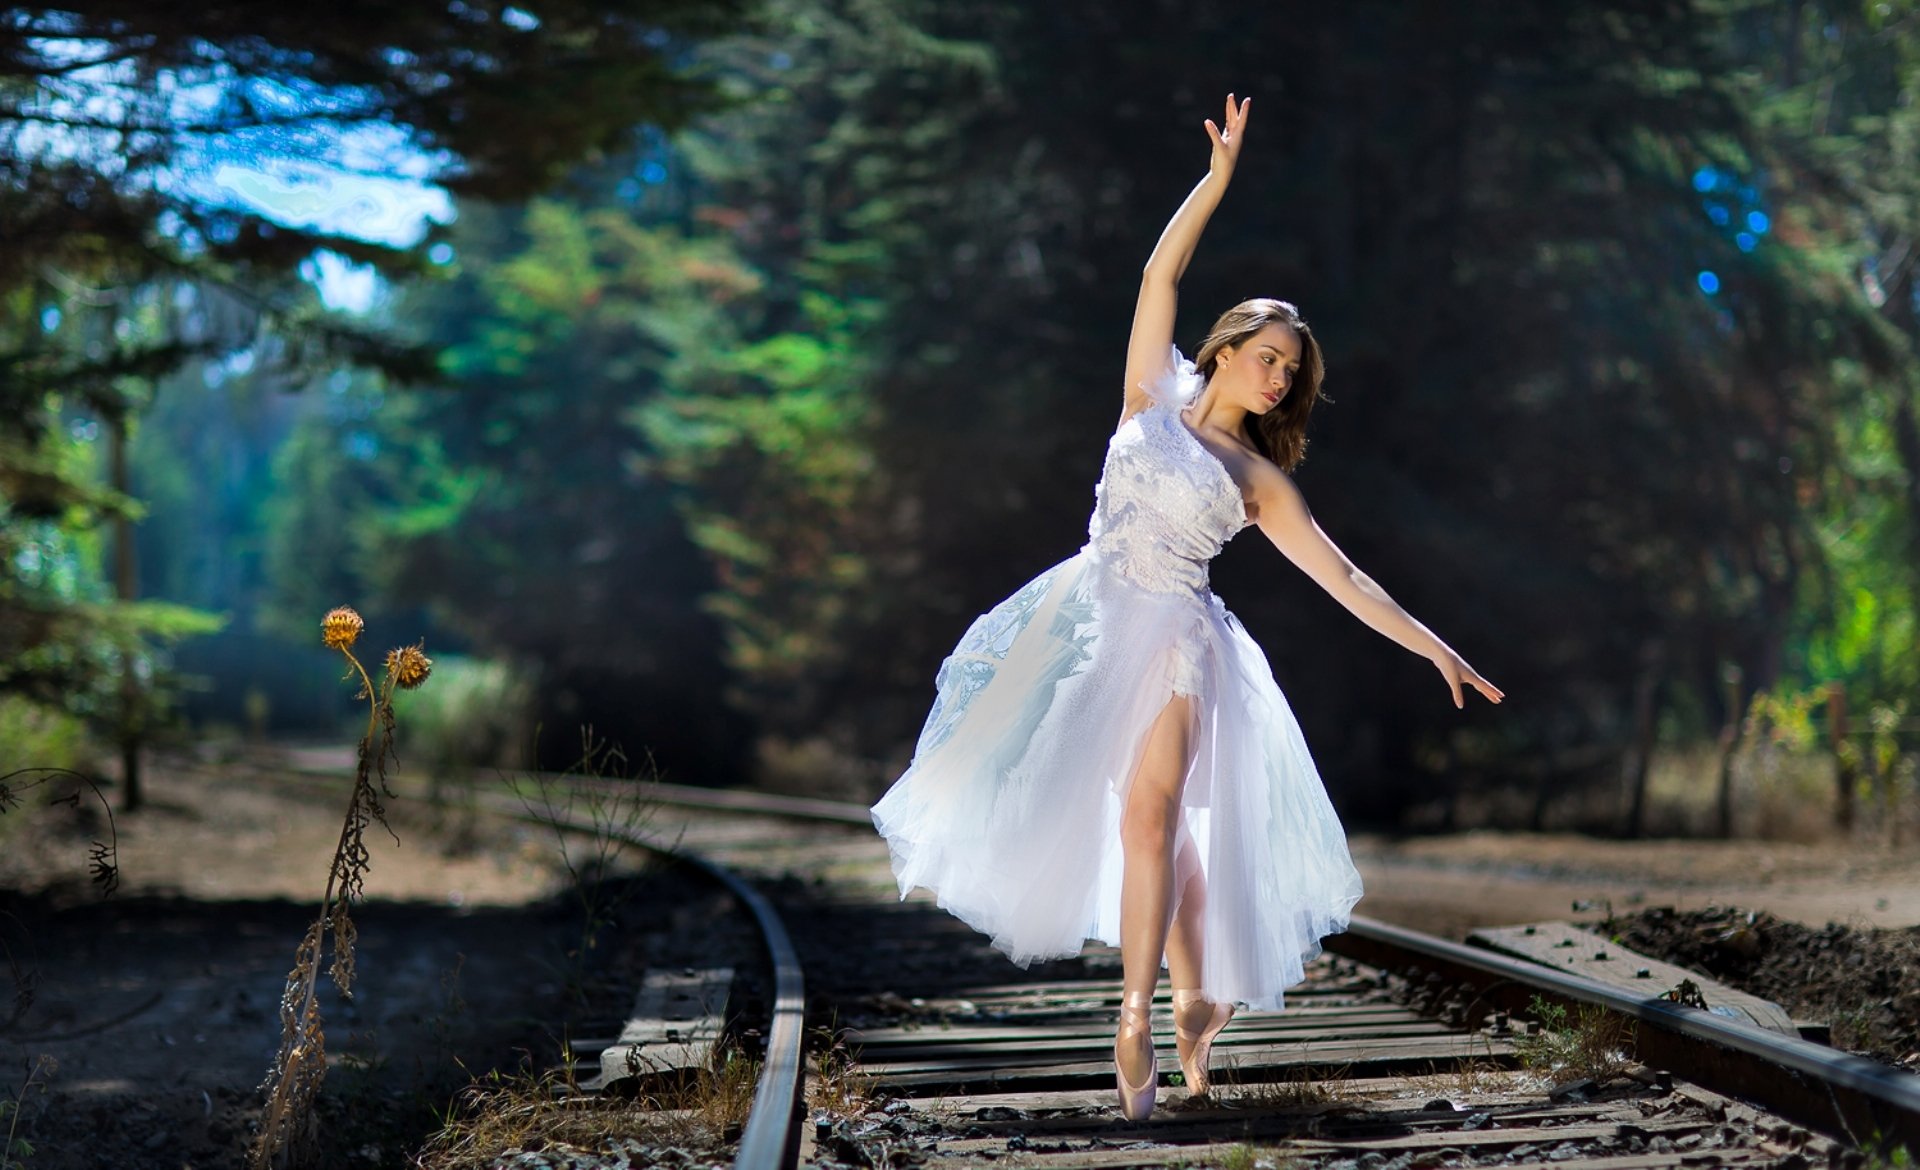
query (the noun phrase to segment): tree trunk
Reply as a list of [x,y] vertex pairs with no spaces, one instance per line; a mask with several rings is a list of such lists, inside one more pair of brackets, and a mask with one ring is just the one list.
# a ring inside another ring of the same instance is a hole
[[1665,657],[1663,645],[1650,639],[1641,646],[1639,674],[1635,684],[1632,706],[1632,743],[1623,770],[1630,797],[1626,829],[1628,837],[1644,837],[1646,830],[1647,789],[1655,732],[1656,698]]
[[1544,773],[1537,783],[1529,823],[1530,830],[1534,832],[1545,831],[1546,813],[1550,799],[1555,790],[1555,781],[1559,766],[1558,742],[1551,733],[1547,738],[1543,748],[1545,755]]
[[1728,664],[1721,675],[1725,690],[1726,715],[1719,738],[1718,793],[1716,815],[1716,834],[1722,838],[1731,838],[1733,834],[1732,788],[1733,784],[1733,761],[1743,735],[1746,691],[1742,669],[1736,664]]
[[1828,685],[1829,745],[1835,760],[1836,790],[1835,825],[1844,832],[1850,832],[1854,823],[1854,794],[1858,776],[1858,753],[1847,749],[1848,719],[1845,685],[1836,681]]
[[[121,647],[120,711],[117,735],[124,795],[123,809],[127,812],[138,812],[143,802],[139,755],[138,715],[139,695],[133,647],[129,644]],[[122,602],[133,602],[138,591],[131,519],[123,512],[115,516],[113,529],[114,565],[116,596]],[[126,453],[126,418],[119,414],[108,421],[110,441],[110,469],[113,489],[123,496],[130,495]]]

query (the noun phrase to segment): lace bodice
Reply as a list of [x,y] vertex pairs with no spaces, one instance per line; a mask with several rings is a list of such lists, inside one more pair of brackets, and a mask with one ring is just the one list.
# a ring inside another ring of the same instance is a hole
[[1185,424],[1180,411],[1198,389],[1199,377],[1175,348],[1168,372],[1148,391],[1154,403],[1130,417],[1110,439],[1089,528],[1088,548],[1100,562],[1136,585],[1154,592],[1199,592],[1208,586],[1208,564],[1230,538],[1248,525],[1242,493],[1224,465]]

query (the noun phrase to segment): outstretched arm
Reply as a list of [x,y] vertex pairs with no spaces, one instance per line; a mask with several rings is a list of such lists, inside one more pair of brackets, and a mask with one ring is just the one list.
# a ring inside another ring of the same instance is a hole
[[1207,222],[1226,190],[1243,138],[1250,98],[1237,103],[1228,95],[1224,130],[1209,119],[1204,122],[1213,145],[1209,172],[1192,191],[1169,222],[1145,266],[1129,342],[1124,383],[1125,393],[1122,421],[1149,403],[1143,387],[1162,373],[1172,341],[1178,285]]
[[1456,707],[1464,707],[1462,684],[1470,685],[1497,704],[1504,694],[1481,676],[1431,631],[1403,610],[1384,590],[1345,556],[1313,519],[1296,484],[1276,467],[1269,464],[1258,467],[1253,478],[1253,498],[1262,532],[1291,561],[1365,624],[1435,664],[1449,683]]

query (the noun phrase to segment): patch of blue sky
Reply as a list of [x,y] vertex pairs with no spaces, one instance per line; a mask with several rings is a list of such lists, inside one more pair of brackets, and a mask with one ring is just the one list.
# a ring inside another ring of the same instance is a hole
[[[204,71],[139,79],[125,62],[73,65],[111,55],[110,43],[33,38],[32,48],[53,70],[30,112],[42,118],[17,124],[16,148],[31,156],[77,162],[116,176],[130,138],[165,136],[173,142],[172,163],[165,171],[117,177],[195,206],[245,211],[286,227],[406,248],[420,240],[432,223],[450,223],[456,215],[450,195],[433,181],[455,162],[449,154],[420,150],[407,129],[384,120],[369,95],[360,90],[277,80],[235,79],[226,64],[209,58]],[[364,311],[378,299],[378,276],[337,256],[302,266],[328,304],[346,311]],[[175,216],[161,227],[190,247],[185,221]],[[240,119],[261,124],[227,129],[238,109]]]
[[300,264],[300,276],[315,287],[323,303],[331,310],[356,314],[368,313],[385,300],[386,284],[372,266],[356,263],[331,250],[321,249]]
[[[244,210],[288,227],[401,247],[417,244],[433,223],[451,223],[456,214],[450,195],[430,180],[434,162],[413,148],[404,130],[385,123],[338,127],[304,127],[294,136],[272,131],[237,135],[225,142],[208,144],[174,174],[181,193],[202,204]],[[353,263],[333,252],[321,251],[301,266],[301,275],[315,286],[324,303],[339,311],[367,312],[383,297],[383,281],[370,266]],[[309,154],[310,145],[327,148]]]

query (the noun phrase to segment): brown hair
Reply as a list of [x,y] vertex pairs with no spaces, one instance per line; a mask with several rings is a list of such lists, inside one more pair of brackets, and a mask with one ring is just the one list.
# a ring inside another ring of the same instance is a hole
[[1301,339],[1300,369],[1293,380],[1289,391],[1276,407],[1258,418],[1248,437],[1258,451],[1290,474],[1304,458],[1307,442],[1305,433],[1309,414],[1318,401],[1334,401],[1322,392],[1324,361],[1318,343],[1293,303],[1270,298],[1256,298],[1243,301],[1222,314],[1204,339],[1194,360],[1197,371],[1209,380],[1217,368],[1217,356],[1223,347],[1240,345],[1274,322],[1290,326]]

